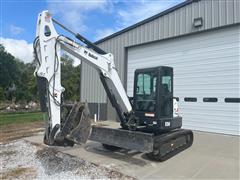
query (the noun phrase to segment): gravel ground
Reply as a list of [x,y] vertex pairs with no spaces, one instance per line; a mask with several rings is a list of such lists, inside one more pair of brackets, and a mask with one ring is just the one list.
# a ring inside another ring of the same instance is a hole
[[0,161],[1,165],[0,172],[0,178],[3,179],[49,179],[53,180],[66,179],[135,179],[124,175],[114,170],[103,167],[69,155],[57,151],[52,147],[44,147],[36,145],[30,143],[20,139],[4,144],[0,144]]

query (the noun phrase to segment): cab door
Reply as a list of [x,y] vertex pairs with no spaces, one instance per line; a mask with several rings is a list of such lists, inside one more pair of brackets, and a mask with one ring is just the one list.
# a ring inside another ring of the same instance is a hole
[[140,124],[151,124],[154,119],[156,118],[157,100],[158,93],[157,86],[158,72],[156,68],[150,68],[146,69],[139,69],[135,71],[134,98],[134,102],[133,100],[135,114],[138,118],[140,122]]
[[163,66],[159,67],[159,88],[158,105],[158,109],[157,114],[158,112],[158,117],[161,118],[173,117],[173,68],[169,67],[168,67]]

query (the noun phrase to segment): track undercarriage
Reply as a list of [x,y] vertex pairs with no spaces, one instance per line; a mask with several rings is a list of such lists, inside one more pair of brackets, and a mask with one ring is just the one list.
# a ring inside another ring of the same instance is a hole
[[121,148],[134,150],[146,153],[147,157],[152,160],[159,161],[164,161],[170,158],[191,146],[193,142],[193,134],[191,130],[179,129],[173,130],[168,132],[160,133],[148,133],[138,130],[132,131],[120,128],[119,123],[111,121],[103,121],[100,123],[93,123],[89,117],[87,105],[75,104],[73,105],[65,105],[65,110],[62,116],[62,123],[61,131],[57,134],[55,138],[54,143],[50,144],[46,137],[44,142],[49,145],[72,146],[76,143],[79,144],[85,143],[88,139],[102,143],[105,148],[111,150],[115,150]]
[[174,156],[175,155],[191,146],[193,142],[193,133],[191,130],[179,129],[180,130],[171,131],[167,133],[165,133],[161,135],[155,136],[154,139],[153,152],[145,154],[150,158],[150,159],[158,161],[164,161]]

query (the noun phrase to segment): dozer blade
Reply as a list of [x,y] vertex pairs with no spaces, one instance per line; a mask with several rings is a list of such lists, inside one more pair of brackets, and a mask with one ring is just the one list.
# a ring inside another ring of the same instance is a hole
[[91,129],[91,120],[89,116],[89,111],[87,103],[83,104],[77,103],[72,105],[68,105],[68,110],[67,115],[63,115],[61,124],[63,124],[60,131],[55,140],[58,146],[59,145],[65,145],[64,142],[73,142],[69,144],[71,144],[78,143],[76,144],[86,143],[90,135]]

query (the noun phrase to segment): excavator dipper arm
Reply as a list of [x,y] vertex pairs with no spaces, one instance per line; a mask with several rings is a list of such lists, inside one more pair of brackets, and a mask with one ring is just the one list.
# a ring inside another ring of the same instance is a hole
[[[64,127],[61,123],[61,113],[63,104],[62,101],[62,94],[65,90],[61,83],[61,56],[62,50],[72,55],[81,61],[83,61],[95,69],[99,75],[105,89],[112,104],[115,108],[121,121],[121,124],[127,126],[127,122],[132,112],[132,107],[118,74],[114,62],[113,55],[110,53],[106,53],[102,50],[78,34],[74,34],[76,37],[88,46],[84,46],[74,41],[67,37],[58,34],[55,29],[53,23],[55,23],[67,30],[69,30],[52,18],[48,11],[44,11],[38,15],[36,38],[34,42],[34,50],[36,58],[38,61],[38,66],[35,71],[35,75],[37,76],[38,80],[40,98],[42,110],[47,112],[47,127],[45,135],[48,144],[54,144],[59,133],[61,134],[62,129],[69,129]],[[73,116],[70,112],[67,117]]]

